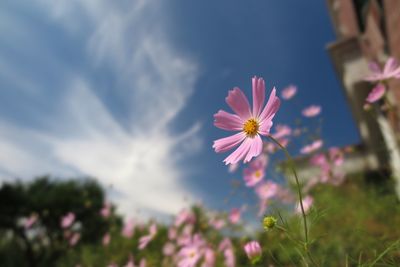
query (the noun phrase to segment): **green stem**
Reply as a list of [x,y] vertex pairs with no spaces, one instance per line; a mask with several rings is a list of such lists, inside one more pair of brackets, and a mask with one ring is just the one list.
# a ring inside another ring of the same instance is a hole
[[278,229],[285,233],[290,240],[296,244],[301,245],[303,245],[303,242],[292,237],[288,230],[283,227],[279,225],[276,225],[277,229]]
[[302,215],[303,219],[305,238],[305,249],[307,253],[308,251],[308,228],[306,215],[303,204],[303,199],[301,191],[301,189],[297,173],[294,167],[294,163],[293,159],[286,148],[282,145],[274,138],[270,135],[267,136],[275,143],[284,151],[285,155],[287,158],[291,169],[294,175],[296,183],[301,210]]

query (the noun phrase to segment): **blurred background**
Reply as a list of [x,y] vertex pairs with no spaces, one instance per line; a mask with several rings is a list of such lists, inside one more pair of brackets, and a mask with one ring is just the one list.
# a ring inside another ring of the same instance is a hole
[[49,174],[61,177],[94,176],[105,186],[123,214],[132,214],[138,209],[159,212],[176,212],[185,205],[184,196],[218,206],[229,191],[227,187],[230,177],[222,164],[223,155],[216,155],[212,148],[212,141],[223,136],[223,132],[213,126],[213,114],[220,109],[227,109],[224,99],[230,89],[238,85],[250,97],[252,76],[263,76],[269,91],[275,85],[279,90],[292,83],[299,87],[298,106],[285,102],[275,120],[288,123],[299,117],[302,106],[316,103],[323,106],[324,123],[323,134],[329,144],[340,146],[359,142],[359,137],[325,47],[335,37],[326,5],[322,0],[296,4],[289,1],[278,3],[255,1],[248,4],[240,1],[220,3],[176,1],[116,1],[112,3],[87,1],[40,1],[26,2],[4,1],[1,5],[1,89],[0,93],[1,135],[1,179],[6,182],[17,178],[28,180],[38,175]]

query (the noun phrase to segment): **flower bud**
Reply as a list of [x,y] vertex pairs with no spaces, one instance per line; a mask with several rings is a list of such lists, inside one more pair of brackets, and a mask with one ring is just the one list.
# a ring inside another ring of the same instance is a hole
[[275,217],[271,216],[266,216],[265,218],[264,216],[263,223],[263,227],[265,231],[267,231],[275,227],[277,220]]
[[246,253],[252,264],[254,264],[258,262],[261,258],[262,252],[260,245],[257,241],[249,241],[244,247],[244,249]]

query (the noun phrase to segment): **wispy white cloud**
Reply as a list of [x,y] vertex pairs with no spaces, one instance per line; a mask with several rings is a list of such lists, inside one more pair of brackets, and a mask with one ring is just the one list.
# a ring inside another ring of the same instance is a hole
[[[192,61],[179,53],[165,34],[159,34],[164,30],[162,24],[155,23],[151,14],[157,13],[158,5],[156,1],[136,1],[132,4],[89,0],[80,1],[68,0],[57,1],[43,0],[37,7],[56,23],[65,29],[64,34],[81,38],[86,45],[84,53],[90,61],[93,71],[106,65],[117,87],[113,92],[122,98],[121,103],[128,105],[129,125],[122,125],[96,90],[98,84],[96,75],[77,73],[72,66],[65,71],[61,83],[59,98],[51,100],[57,103],[57,108],[54,113],[41,118],[45,127],[32,128],[19,126],[1,119],[0,148],[8,155],[0,157],[0,172],[3,177],[18,176],[28,178],[40,173],[53,173],[61,175],[85,174],[97,177],[104,186],[112,185],[113,200],[117,202],[120,213],[131,215],[138,210],[153,213],[169,213],[176,212],[185,205],[183,198],[193,194],[182,186],[185,173],[184,169],[178,167],[178,161],[200,148],[201,140],[198,136],[199,125],[194,123],[193,127],[177,136],[169,130],[169,126],[184,107],[187,100],[193,92],[196,79],[198,66]],[[19,83],[15,76],[9,75],[5,78],[10,83]],[[19,69],[20,65],[13,65],[13,69]]]

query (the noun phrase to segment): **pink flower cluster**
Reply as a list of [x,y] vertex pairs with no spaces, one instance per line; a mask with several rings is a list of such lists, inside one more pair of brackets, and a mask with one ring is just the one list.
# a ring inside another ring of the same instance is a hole
[[318,183],[328,183],[337,186],[343,183],[345,176],[344,172],[340,168],[344,162],[344,152],[339,149],[335,147],[329,149],[327,154],[322,153],[314,155],[310,160],[310,164],[319,168],[320,170],[319,175],[309,180],[304,189],[307,192]]

